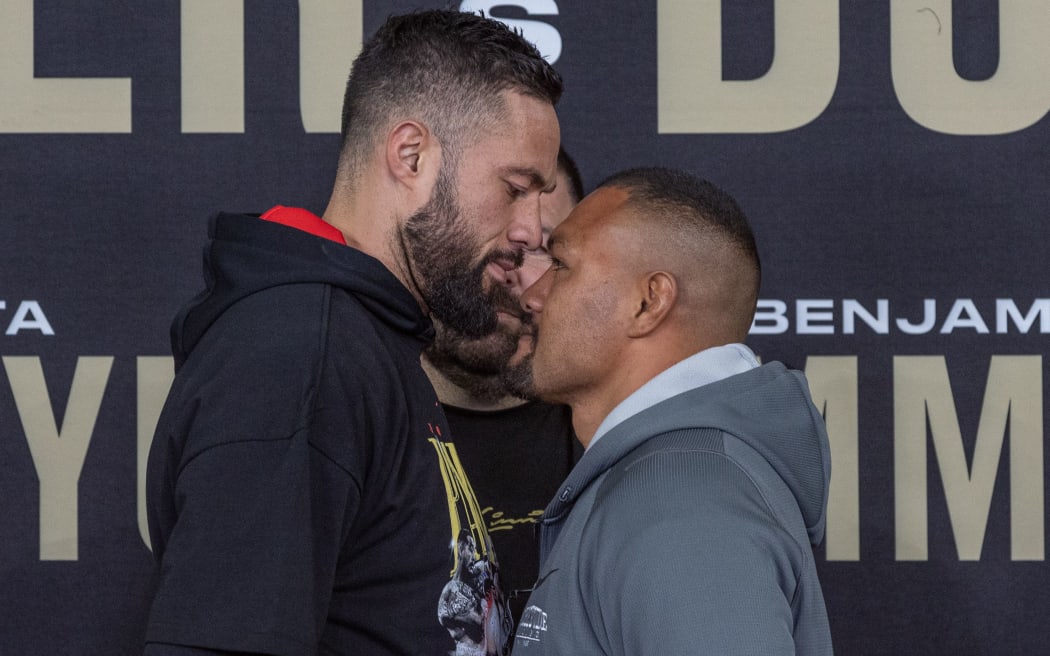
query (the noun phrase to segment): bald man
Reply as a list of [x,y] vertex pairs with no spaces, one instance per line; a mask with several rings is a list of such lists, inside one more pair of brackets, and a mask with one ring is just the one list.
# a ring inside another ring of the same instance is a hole
[[833,646],[811,546],[823,538],[830,463],[828,440],[821,416],[812,403],[804,375],[775,362],[762,365],[744,344],[753,318],[760,281],[760,261],[749,224],[732,197],[710,184],[679,171],[650,167],[621,172],[602,183],[549,238],[552,266],[523,297],[523,304],[534,316],[536,331],[532,363],[534,389],[543,399],[571,405],[574,429],[586,451],[548,507],[542,520],[540,574],[516,634],[515,654],[764,654],[830,655]]

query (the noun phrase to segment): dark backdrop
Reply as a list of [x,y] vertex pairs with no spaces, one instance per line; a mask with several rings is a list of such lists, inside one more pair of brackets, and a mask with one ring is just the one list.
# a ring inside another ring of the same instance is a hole
[[[838,654],[973,654],[1044,653],[1050,584],[1045,561],[1044,364],[1050,320],[1045,219],[1050,208],[1050,77],[1050,4],[1041,1],[941,0],[839,3],[833,0],[648,0],[463,2],[519,24],[555,62],[567,82],[560,112],[564,143],[578,161],[588,188],[619,168],[652,164],[681,167],[710,179],[735,195],[755,225],[765,272],[760,311],[750,343],[761,356],[806,369],[833,440],[834,475],[826,544],[816,550]],[[141,463],[171,374],[167,330],[177,307],[198,291],[207,217],[218,210],[262,211],[277,203],[324,211],[336,161],[339,87],[363,32],[368,35],[391,12],[441,3],[205,0],[79,3],[72,0],[4,0],[0,11],[0,654],[134,654],[140,649],[152,557],[142,536]]]

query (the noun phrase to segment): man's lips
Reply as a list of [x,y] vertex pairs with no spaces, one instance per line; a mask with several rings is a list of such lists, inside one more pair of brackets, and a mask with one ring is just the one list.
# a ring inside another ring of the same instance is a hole
[[514,261],[506,258],[498,258],[489,262],[486,266],[486,270],[489,276],[495,281],[502,284],[509,284],[508,274],[518,268]]
[[496,312],[498,321],[513,328],[518,334],[519,338],[526,338],[533,339],[537,330],[530,314],[516,307],[512,309],[505,306],[496,307]]
[[485,259],[486,267],[495,278],[501,280],[506,280],[506,273],[522,267],[524,258],[524,254],[520,251],[505,249],[499,249],[490,252]]
[[502,309],[497,309],[496,312],[498,319],[505,322],[513,320],[514,322],[518,324],[522,323],[522,318],[521,314]]

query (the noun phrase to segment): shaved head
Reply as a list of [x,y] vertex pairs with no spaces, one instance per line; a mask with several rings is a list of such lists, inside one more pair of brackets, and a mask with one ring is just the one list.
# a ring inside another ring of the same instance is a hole
[[522,306],[534,316],[533,388],[541,399],[570,404],[577,436],[585,445],[611,410],[660,372],[703,350],[745,341],[755,313],[760,276],[757,250],[748,222],[733,199],[713,185],[683,172],[650,168],[629,170],[609,178],[583,200],[549,238],[552,267],[522,295]]
[[679,293],[683,313],[704,315],[689,317],[708,328],[716,327],[736,341],[744,341],[753,320],[761,278],[761,266],[754,237],[745,215],[731,196],[711,183],[680,171],[654,167],[631,169],[614,175],[602,182],[597,188],[614,188],[626,192],[627,198],[615,222],[637,233],[634,243],[640,246],[627,254],[641,270],[666,270],[682,280]]

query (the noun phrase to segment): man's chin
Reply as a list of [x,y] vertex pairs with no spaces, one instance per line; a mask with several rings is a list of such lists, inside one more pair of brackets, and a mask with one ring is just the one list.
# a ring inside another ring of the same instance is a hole
[[535,341],[533,335],[526,333],[522,333],[518,339],[516,351],[510,357],[507,362],[507,367],[517,367],[523,364],[532,355]]
[[486,272],[487,267],[479,267],[466,272],[448,273],[431,281],[430,296],[426,299],[430,305],[432,317],[444,325],[453,333],[465,339],[481,339],[506,329],[498,311],[509,304],[501,298],[502,286],[494,287]]
[[474,371],[480,374],[484,372],[498,373],[506,364],[508,360],[516,355],[516,351],[512,351],[513,345],[511,341],[512,337],[500,329],[481,338],[473,339],[461,339],[448,349],[453,358],[468,370]]
[[501,374],[501,385],[504,391],[508,395],[529,401],[538,399],[533,385],[532,366],[532,355],[530,351],[518,359],[513,359],[504,369]]

